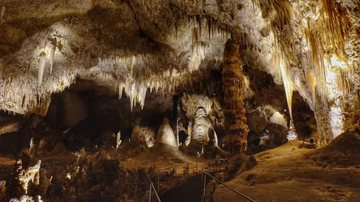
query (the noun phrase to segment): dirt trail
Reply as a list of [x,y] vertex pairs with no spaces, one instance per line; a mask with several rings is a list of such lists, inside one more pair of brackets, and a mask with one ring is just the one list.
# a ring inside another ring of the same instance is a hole
[[[238,175],[226,184],[244,193],[258,201],[356,201],[360,201],[360,164],[359,157],[360,149],[359,138],[354,135],[348,135],[334,140],[334,143],[321,149],[315,149],[299,148],[300,141],[293,141],[277,148],[254,155],[258,163],[255,167]],[[214,201],[245,201],[224,187],[219,185],[216,189],[214,196]],[[338,145],[344,142],[348,142],[350,138],[353,144],[345,144],[349,147],[339,149]],[[344,164],[342,159],[353,160],[352,163]]]

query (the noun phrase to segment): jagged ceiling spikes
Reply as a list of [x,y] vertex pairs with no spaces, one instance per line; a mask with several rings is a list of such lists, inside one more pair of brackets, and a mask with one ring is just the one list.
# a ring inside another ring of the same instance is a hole
[[129,79],[124,83],[120,83],[119,86],[119,99],[120,97],[121,99],[123,90],[125,91],[125,93],[130,100],[130,107],[132,112],[133,108],[134,107],[135,107],[137,103],[140,104],[141,109],[143,109],[145,102],[147,90],[149,87],[151,90],[151,86],[150,82],[137,82],[131,79]]

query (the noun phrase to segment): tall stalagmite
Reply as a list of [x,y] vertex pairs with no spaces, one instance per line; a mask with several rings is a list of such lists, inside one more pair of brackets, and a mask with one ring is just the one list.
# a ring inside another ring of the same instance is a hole
[[243,72],[243,62],[240,57],[238,44],[234,41],[230,39],[226,42],[224,53],[224,59],[223,57],[224,64],[222,72],[222,84],[224,95],[224,110],[226,121],[227,134],[224,140],[225,145],[226,143],[227,150],[233,153],[240,151],[245,152],[247,145],[247,137],[249,129],[248,129],[246,117],[246,113],[244,105],[244,91],[245,86]]

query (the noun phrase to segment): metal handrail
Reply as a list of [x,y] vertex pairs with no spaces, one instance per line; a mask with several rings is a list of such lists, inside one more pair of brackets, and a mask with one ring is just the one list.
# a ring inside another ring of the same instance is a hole
[[158,201],[159,202],[161,202],[161,200],[157,192],[151,179],[147,174],[147,177],[150,183],[150,187],[149,200],[151,202],[151,192],[152,194],[151,189],[153,190]]
[[225,187],[237,194],[241,196],[249,201],[253,202],[257,202],[255,200],[238,191],[230,187],[221,181],[210,174],[204,171],[201,171],[202,173],[207,175],[216,181],[221,184]]

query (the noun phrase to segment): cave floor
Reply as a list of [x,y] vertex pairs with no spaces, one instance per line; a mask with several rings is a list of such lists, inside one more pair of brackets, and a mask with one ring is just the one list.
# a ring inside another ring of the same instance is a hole
[[[124,146],[117,150],[113,148],[96,148],[86,151],[83,149],[77,152],[70,152],[65,150],[61,150],[39,154],[32,155],[31,162],[31,166],[38,160],[42,160],[41,170],[46,170],[48,175],[54,175],[66,181],[78,175],[75,171],[79,166],[81,161],[92,162],[102,162],[103,159],[110,160],[119,160],[119,169],[126,170],[152,170],[152,181],[156,187],[160,189],[159,193],[161,194],[171,189],[184,183],[190,178],[203,170],[210,172],[217,170],[222,169],[221,164],[217,167],[212,164],[214,160],[206,160],[186,155],[182,153],[177,149],[170,146],[160,145],[153,148],[140,152],[138,150],[134,152],[128,146]],[[10,156],[0,156],[0,179],[10,179],[15,167],[16,159]],[[141,180],[147,184],[150,182],[146,178]],[[68,173],[72,176],[68,179]],[[99,173],[105,176],[107,173]]]
[[[344,167],[342,164],[330,163],[325,163],[317,158],[313,158],[313,155],[317,153],[319,149],[298,148],[298,145],[302,143],[298,141],[291,141],[284,145],[277,148],[256,154],[255,157],[258,162],[256,166],[246,171],[239,174],[233,179],[225,184],[241,192],[258,201],[360,201],[360,164],[354,163],[354,165]],[[215,201],[246,201],[222,185],[218,185],[213,196]],[[358,151],[360,148],[353,148]]]
[[[236,177],[225,184],[258,201],[360,201],[360,154],[358,145],[354,144],[351,150],[339,151],[333,148],[329,148],[334,158],[327,158],[330,153],[324,153],[325,159],[318,155],[323,149],[299,148],[300,141],[291,141],[286,144],[276,148],[259,153],[254,156],[257,162],[255,166],[246,171],[237,174]],[[212,172],[222,170],[224,165],[220,164],[216,166],[213,160],[206,160],[185,155],[175,148],[163,145],[143,152],[136,151],[132,153],[126,145],[117,150],[110,148],[99,148],[87,151],[81,150],[76,153],[65,151],[57,151],[37,155],[33,155],[31,162],[42,160],[42,169],[55,171],[65,179],[67,172],[75,172],[78,160],[86,158],[89,162],[97,162],[101,159],[119,160],[121,169],[127,170],[155,168],[156,172],[163,176],[164,181],[160,181],[160,195],[165,192],[184,183],[201,170]],[[221,185],[217,185],[213,197],[214,201],[247,201]],[[0,177],[4,178],[12,172],[16,159],[8,156],[0,156]],[[165,177],[168,172],[173,172],[174,179]],[[350,164],[343,164],[344,159],[348,159]],[[157,187],[156,176],[153,181]]]

